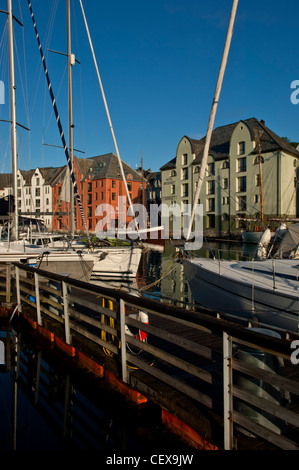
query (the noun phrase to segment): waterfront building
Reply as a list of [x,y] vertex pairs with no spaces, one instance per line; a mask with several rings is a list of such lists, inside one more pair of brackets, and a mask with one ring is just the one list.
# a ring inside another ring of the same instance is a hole
[[151,172],[151,170],[148,170],[146,176],[147,184],[146,191],[146,195],[145,199],[148,212],[151,204],[156,204],[160,206],[162,200],[161,196],[161,190],[162,186],[161,181],[161,172]]
[[17,203],[19,214],[20,214],[26,217],[41,218],[50,230],[52,227],[53,212],[55,209],[52,204],[52,186],[53,182],[57,176],[62,171],[62,167],[58,168],[51,167],[45,168],[40,167],[29,171],[21,170],[17,170]]
[[[297,200],[297,171],[299,159],[299,152],[285,139],[280,137],[267,127],[264,122],[252,118],[219,127],[213,130],[207,165],[206,174],[197,203],[203,206],[203,228],[206,235],[224,235],[238,233],[242,227],[246,227],[246,220],[253,219],[255,224],[259,224],[262,218],[267,224],[271,218],[298,217],[299,207]],[[169,220],[169,210],[176,205],[180,207],[182,215],[189,205],[193,205],[205,143],[205,137],[197,140],[184,136],[180,141],[174,158],[161,167],[162,183],[162,200],[167,210],[162,213],[162,223],[167,224]]]
[[[74,170],[78,189],[88,230],[92,233],[96,231],[97,224],[104,216],[108,227],[112,222],[117,229],[119,223],[119,198],[123,197],[125,201],[125,221],[126,225],[134,218],[128,214],[129,204],[126,195],[125,187],[117,157],[114,153],[107,154],[83,159],[83,158],[74,157]],[[70,216],[64,213],[69,213],[70,207],[70,190],[69,186],[70,180],[67,166],[63,171],[56,179],[53,184],[53,205],[58,207],[61,215],[55,216],[53,220],[53,229],[67,230],[70,226]],[[133,204],[142,204],[142,190],[145,189],[146,182],[139,173],[130,167],[124,162],[122,162],[128,190]],[[84,226],[79,207],[75,199],[74,203],[75,217],[75,231],[84,231]],[[105,212],[105,205],[110,207],[111,211]],[[104,212],[102,214],[100,208],[103,208]]]

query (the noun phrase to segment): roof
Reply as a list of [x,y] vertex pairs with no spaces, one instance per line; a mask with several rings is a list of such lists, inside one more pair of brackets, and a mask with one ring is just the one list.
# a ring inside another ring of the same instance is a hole
[[158,178],[158,179],[161,178],[161,172],[152,172],[154,173],[149,173],[146,177],[147,181],[149,182],[153,181]]
[[60,167],[56,168],[52,167],[47,167],[49,168],[39,168],[40,172],[42,175],[44,179],[44,183],[50,185],[51,185],[53,181],[60,173],[63,169],[65,167]]
[[161,171],[165,170],[172,169],[176,168],[176,157],[174,158],[160,168]]
[[[299,158],[299,152],[285,140],[266,127],[264,121],[260,121],[255,118],[250,118],[242,121],[247,124],[252,134],[253,139],[256,143],[256,146],[252,153],[258,153],[258,140],[260,136],[261,150],[262,153],[271,152],[278,150],[284,151]],[[240,121],[220,127],[214,129],[212,133],[209,155],[212,155],[217,160],[229,159],[230,142],[233,131]],[[192,150],[196,157],[191,164],[200,164],[203,157],[206,136],[199,140],[197,140],[184,136],[189,140]],[[161,167],[161,171],[176,168],[176,157]]]
[[[121,171],[117,156],[113,153],[108,153],[110,154],[101,155],[84,159],[82,158],[75,157],[80,171],[82,175],[83,180],[90,176],[94,180],[105,178],[122,179]],[[126,179],[129,174],[132,174],[133,181],[142,181],[143,179],[141,175],[137,171],[133,169],[123,161],[122,162],[124,172]]]
[[6,187],[10,187],[12,184],[12,175],[11,173],[7,174],[5,173],[1,173],[0,176],[0,188],[3,189]]

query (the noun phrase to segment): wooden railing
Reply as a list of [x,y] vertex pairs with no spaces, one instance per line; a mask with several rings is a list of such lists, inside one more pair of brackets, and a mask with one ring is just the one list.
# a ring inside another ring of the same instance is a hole
[[[71,345],[73,334],[78,333],[101,347],[106,354],[113,355],[121,365],[121,380],[130,386],[139,387],[133,372],[137,368],[203,405],[221,417],[224,431],[223,446],[226,450],[235,448],[237,433],[257,436],[281,449],[298,449],[299,423],[299,378],[296,351],[297,344],[289,334],[288,339],[275,337],[211,315],[178,308],[116,290],[98,286],[15,263],[15,281],[18,307],[21,312],[25,305],[34,308],[38,324],[43,325],[45,318],[50,317],[64,326],[64,341]],[[145,313],[145,320],[136,319],[132,314]],[[147,338],[143,341],[138,338],[137,331]]]

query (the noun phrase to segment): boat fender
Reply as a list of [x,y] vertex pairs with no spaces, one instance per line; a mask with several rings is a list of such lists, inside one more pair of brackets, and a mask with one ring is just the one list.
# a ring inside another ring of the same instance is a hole
[[[135,334],[129,329],[128,325],[125,325],[125,332],[130,336],[134,337],[139,340],[144,342],[147,338],[147,333],[139,329],[137,333]],[[127,315],[145,324],[149,324],[148,315],[146,312],[139,310],[138,313],[130,314]]]

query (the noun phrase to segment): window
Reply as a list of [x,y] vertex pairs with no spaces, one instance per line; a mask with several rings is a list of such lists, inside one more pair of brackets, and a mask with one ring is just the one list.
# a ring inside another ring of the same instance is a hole
[[114,192],[112,192],[112,200],[116,200],[116,193]]
[[229,197],[222,197],[222,205],[228,205],[229,203]]
[[[40,196],[40,188],[36,188],[35,191],[35,196]],[[62,189],[60,188],[59,188],[60,190]]]
[[92,190],[92,184],[90,181],[88,184],[88,192],[91,192]]
[[36,207],[40,207],[40,199],[36,199],[35,204]]
[[208,223],[208,228],[215,228],[215,214],[209,214],[207,219]]
[[260,174],[256,174],[255,177],[255,186],[261,186],[261,176]]
[[258,155],[254,160],[254,164],[264,163],[264,159],[263,157]]
[[187,180],[188,178],[188,168],[184,168],[183,170],[182,168],[182,178],[180,179],[184,180]]
[[228,178],[223,178],[223,189],[228,189]]
[[215,211],[215,198],[210,198],[207,200],[208,204],[208,211],[213,212]]
[[92,204],[92,194],[88,194],[88,199],[87,203],[90,204]]
[[246,154],[245,153],[245,143],[246,142],[242,141],[238,143],[238,155]]
[[261,200],[260,195],[256,194],[254,196],[254,201],[255,203],[259,203]]
[[198,166],[197,165],[194,169],[194,173],[199,173],[200,171],[200,167]]
[[128,191],[132,191],[132,183],[127,183]]
[[101,194],[101,200],[105,199],[104,198],[103,196],[103,192],[99,193]]
[[245,172],[246,170],[246,157],[242,157],[242,158],[237,159],[237,171],[240,172]]
[[246,176],[241,176],[243,177],[238,177],[237,180],[237,191],[240,192],[246,192]]
[[182,197],[188,197],[188,184],[182,184]]
[[175,194],[175,185],[171,185],[171,193],[172,195]]
[[208,166],[208,176],[214,176],[215,174],[215,163],[213,162],[211,163],[209,163]]
[[36,186],[39,186],[40,184],[40,178],[36,178]]
[[184,202],[183,200],[181,205],[183,214],[188,214],[188,200],[185,200]]
[[88,217],[92,217],[92,207],[88,207]]
[[246,211],[247,207],[246,196],[243,196],[238,198],[238,205],[237,210],[240,211]]
[[215,194],[215,182],[214,180],[211,180],[207,181],[207,193],[208,195],[213,194]]
[[220,168],[225,169],[229,168],[229,162],[230,161],[226,160],[222,163],[222,167]]
[[172,170],[170,175],[171,177],[175,177],[177,173],[176,172],[175,170]]
[[187,165],[188,161],[188,156],[187,154],[183,154],[182,157],[182,165]]
[[116,182],[114,179],[112,182],[112,188],[115,188],[116,186]]

